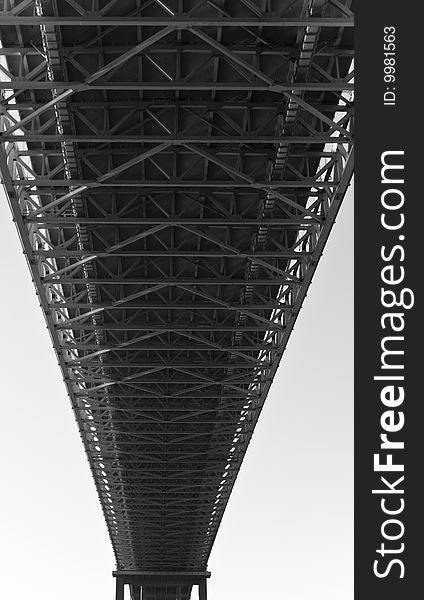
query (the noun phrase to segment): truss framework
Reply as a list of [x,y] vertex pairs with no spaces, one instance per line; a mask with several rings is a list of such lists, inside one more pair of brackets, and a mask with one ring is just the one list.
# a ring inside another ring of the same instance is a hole
[[155,600],[188,599],[195,584],[206,599],[206,565],[222,516],[254,428],[353,171],[352,16],[350,0],[256,0],[178,0],[143,2],[136,0],[3,0],[0,4],[0,170],[87,453],[117,561],[117,596],[120,600],[124,583],[130,585],[132,599]]

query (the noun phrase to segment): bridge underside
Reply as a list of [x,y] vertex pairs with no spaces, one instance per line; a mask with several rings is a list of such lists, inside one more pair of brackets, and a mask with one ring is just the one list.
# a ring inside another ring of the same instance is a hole
[[353,38],[351,0],[171,0],[143,2],[139,0],[0,0],[1,173],[87,453],[117,561],[117,596],[128,583],[133,599],[153,600],[188,599],[195,584],[206,598],[207,561],[242,459],[326,240],[351,177],[353,128],[352,79]]

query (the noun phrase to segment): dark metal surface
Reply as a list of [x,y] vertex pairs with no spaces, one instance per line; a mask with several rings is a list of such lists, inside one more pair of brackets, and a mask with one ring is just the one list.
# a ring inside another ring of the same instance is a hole
[[[169,580],[169,573],[204,572],[215,536],[257,419],[349,181],[353,169],[352,17],[350,0],[255,0],[175,0],[143,2],[136,0],[3,0],[0,4],[0,170],[93,473],[117,561],[119,597],[123,583],[130,585],[133,599],[154,600],[189,599],[193,583]],[[119,572],[158,572],[154,580],[133,583]],[[205,577],[197,583],[206,598]]]

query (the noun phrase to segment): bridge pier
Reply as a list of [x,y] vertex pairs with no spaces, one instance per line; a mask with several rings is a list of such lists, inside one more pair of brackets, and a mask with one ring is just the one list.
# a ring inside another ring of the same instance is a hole
[[122,578],[118,577],[116,579],[116,593],[115,600],[124,600],[124,581]]
[[130,587],[130,594],[131,600],[141,600],[141,586],[131,584]]
[[210,572],[205,571],[199,572],[175,572],[117,571],[112,573],[116,580],[116,593],[115,600],[124,600],[124,591],[125,585],[129,585],[131,600],[155,600],[159,598],[166,600],[189,600],[191,596],[192,588],[197,585],[199,590],[199,600],[207,600],[207,580],[210,576]]
[[207,586],[206,579],[205,577],[199,585],[199,600],[207,600]]

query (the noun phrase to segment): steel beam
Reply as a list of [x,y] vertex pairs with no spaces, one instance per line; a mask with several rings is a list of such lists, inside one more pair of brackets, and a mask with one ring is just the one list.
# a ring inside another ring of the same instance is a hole
[[312,17],[276,17],[275,15],[265,16],[261,18],[231,17],[205,19],[200,17],[192,17],[175,15],[171,18],[135,17],[120,17],[94,16],[86,13],[83,18],[79,16],[56,17],[44,16],[12,16],[2,14],[0,18],[0,26],[31,26],[44,25],[82,27],[98,26],[105,27],[171,27],[177,29],[184,29],[195,26],[200,27],[287,27],[297,28],[302,27],[329,27],[333,28],[348,27],[353,27],[354,23],[351,17],[338,18]]
[[163,90],[176,91],[188,91],[199,90],[208,91],[215,90],[226,91],[255,92],[267,91],[279,94],[293,90],[322,92],[329,91],[354,91],[354,84],[345,81],[301,83],[293,83],[289,84],[278,81],[271,86],[263,83],[241,83],[236,81],[227,83],[213,82],[200,82],[188,83],[182,80],[178,80],[167,83],[161,82],[137,82],[127,81],[111,82],[107,81],[95,84],[84,83],[79,81],[24,81],[17,79],[10,82],[0,80],[0,89],[11,90],[50,90],[71,89],[75,92],[98,91],[159,91]]

